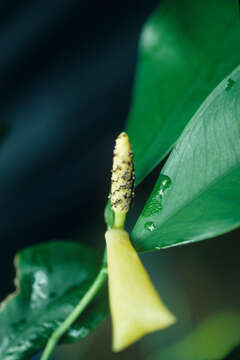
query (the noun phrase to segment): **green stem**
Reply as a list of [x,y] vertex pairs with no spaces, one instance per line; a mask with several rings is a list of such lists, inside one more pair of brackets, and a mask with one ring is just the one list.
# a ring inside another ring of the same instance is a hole
[[106,279],[107,275],[107,267],[103,263],[103,265],[94,281],[87,292],[74,309],[59,327],[53,332],[48,341],[40,360],[48,360],[53,352],[57,344],[60,339],[68,329],[75,321],[94,297]]
[[124,227],[124,225],[126,217],[126,213],[124,212],[120,212],[114,211],[114,221],[113,228],[116,229],[123,229]]

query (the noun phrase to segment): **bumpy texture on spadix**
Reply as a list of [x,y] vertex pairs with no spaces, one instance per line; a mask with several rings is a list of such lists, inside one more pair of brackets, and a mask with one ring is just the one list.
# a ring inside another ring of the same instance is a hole
[[135,177],[134,173],[133,156],[128,136],[124,131],[117,137],[114,152],[112,174],[111,196],[110,194],[112,209],[116,212],[122,212],[127,213],[132,202],[134,194],[134,181]]
[[162,302],[152,284],[150,279],[130,241],[128,233],[120,229],[111,229],[106,232],[107,256],[109,279],[109,285],[110,305],[113,328],[113,351],[119,352],[146,334],[158,330],[166,328],[175,322],[175,318]]

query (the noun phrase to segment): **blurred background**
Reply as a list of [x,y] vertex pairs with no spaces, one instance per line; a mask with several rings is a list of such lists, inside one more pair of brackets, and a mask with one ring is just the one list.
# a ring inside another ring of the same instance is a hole
[[[14,289],[13,280],[15,273],[12,262],[15,253],[29,245],[54,239],[74,238],[103,249],[105,228],[103,213],[108,193],[114,138],[124,129],[131,100],[131,95],[137,59],[138,41],[143,24],[160,0],[114,2],[110,1],[64,0],[28,0],[20,1],[3,0],[0,5],[0,72],[1,76],[0,95],[0,119],[4,126],[5,137],[1,145],[0,162],[0,237],[1,241],[0,264],[1,277],[0,292],[1,300]],[[111,352],[111,327],[109,318],[88,337],[77,344],[58,347],[54,358],[61,360],[91,359],[98,357],[104,359],[130,359],[197,360],[197,353],[202,360],[216,359],[200,354],[201,344],[197,335],[199,325],[207,329],[209,320],[215,330],[210,333],[209,347],[223,341],[215,337],[221,327],[234,330],[235,338],[240,340],[240,321],[236,315],[239,304],[239,230],[218,238],[191,245],[174,248],[143,256],[143,261],[150,272],[156,286],[179,320],[175,326],[165,331],[151,335],[122,353],[116,355]],[[130,229],[149,194],[161,168],[162,164],[137,188],[135,211],[129,217],[128,225]],[[175,349],[176,343],[184,348],[185,358],[180,357],[179,348]],[[189,354],[186,358],[186,347],[193,343]],[[182,342],[186,335],[188,345]]]

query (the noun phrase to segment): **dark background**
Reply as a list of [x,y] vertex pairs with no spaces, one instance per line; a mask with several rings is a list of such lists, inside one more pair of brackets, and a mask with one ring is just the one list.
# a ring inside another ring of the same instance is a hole
[[158,1],[110,1],[64,0],[5,1],[0,4],[0,120],[8,126],[7,135],[1,147],[0,164],[0,230],[1,248],[0,271],[5,274],[0,290],[1,299],[12,289],[12,280],[14,273],[12,267],[12,259],[15,252],[34,243],[51,239],[69,237],[81,226],[81,231],[85,231],[95,223],[101,223],[104,229],[102,214],[108,192],[113,142],[118,133],[124,128],[129,107],[137,54],[138,40],[143,23]]
[[[156,0],[120,1],[55,0],[15,1],[4,0],[0,6],[0,120],[6,125],[6,134],[0,149],[0,239],[1,243],[0,264],[1,281],[0,292],[1,300],[13,289],[13,280],[15,273],[12,263],[15,253],[29,245],[57,238],[75,238],[103,249],[105,228],[103,214],[108,192],[114,139],[125,125],[131,100],[131,94],[137,58],[137,48],[141,29],[146,18],[160,1]],[[81,352],[91,359],[91,348],[94,343],[94,354],[99,353],[103,359],[111,359],[116,356],[120,359],[146,359],[146,354],[164,341],[170,343],[179,338],[203,317],[219,308],[239,306],[239,230],[222,237],[145,256],[144,260],[155,282],[159,282],[166,291],[169,303],[180,321],[177,327],[167,331],[163,341],[158,333],[148,337],[143,346],[139,343],[120,355],[112,355],[110,350],[111,334],[109,322],[98,329],[94,334],[73,347],[61,347],[58,353],[59,359],[80,359]],[[161,164],[137,190],[136,213],[140,210],[152,188],[160,169]],[[129,215],[130,223],[134,223],[134,215]]]

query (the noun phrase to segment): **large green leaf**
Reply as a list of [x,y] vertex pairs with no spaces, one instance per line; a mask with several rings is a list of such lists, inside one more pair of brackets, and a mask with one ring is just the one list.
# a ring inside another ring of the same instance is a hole
[[[0,314],[0,360],[10,360],[28,359],[32,354],[44,347],[49,336],[60,323],[66,318],[88,289],[94,279],[101,264],[100,257],[90,248],[81,244],[70,242],[53,242],[46,244],[34,246],[23,251],[16,257],[17,275],[16,283],[17,287],[17,294],[11,296],[3,304]],[[62,341],[66,343],[75,341],[84,337],[104,319],[108,311],[106,292],[103,290],[89,306],[76,323],[69,330]]]
[[130,137],[135,155],[136,173],[136,180],[137,184],[154,168],[167,153],[180,135],[183,129],[198,108],[208,95],[218,84],[225,77],[240,63],[240,53],[238,49],[240,38],[240,30],[238,6],[238,0],[164,0],[146,24],[143,30],[140,43],[139,58],[132,105],[127,126],[127,131]]
[[210,238],[234,229],[240,225],[240,94],[240,66],[218,86],[203,104],[187,126],[170,156],[142,213],[136,224],[132,236],[136,247],[140,252]]

